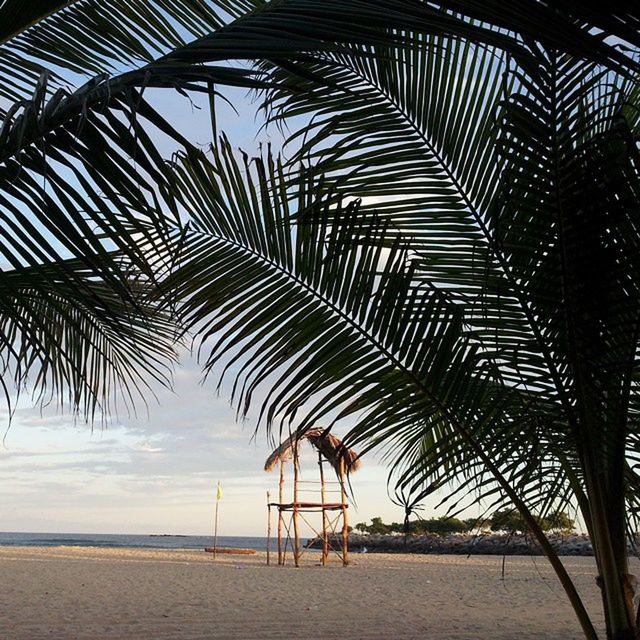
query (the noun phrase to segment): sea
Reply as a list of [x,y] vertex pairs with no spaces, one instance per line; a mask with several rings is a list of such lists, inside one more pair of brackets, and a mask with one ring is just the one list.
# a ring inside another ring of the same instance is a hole
[[[11,532],[0,532],[0,546],[67,546],[90,547],[175,549],[202,549],[213,544],[213,536],[177,535],[162,534],[158,535],[118,534],[47,533]],[[217,545],[221,547],[235,547],[253,549],[260,551],[265,551],[267,546],[267,537],[219,536]],[[272,549],[274,544],[272,539],[271,543]]]

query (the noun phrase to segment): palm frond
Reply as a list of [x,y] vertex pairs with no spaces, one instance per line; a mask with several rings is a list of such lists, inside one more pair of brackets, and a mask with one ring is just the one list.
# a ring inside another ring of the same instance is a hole
[[0,7],[0,95],[13,102],[29,97],[33,86],[42,72],[46,70],[60,72],[52,76],[53,90],[65,87],[69,73],[80,75],[81,80],[105,73],[117,73],[138,68],[147,64],[194,39],[215,31],[230,20],[254,9],[257,5],[250,0],[208,2],[201,0],[77,0],[35,1],[27,3],[13,0],[5,0]]
[[[514,418],[532,421],[536,416],[525,413],[519,392],[503,387],[492,361],[471,342],[464,330],[460,310],[436,289],[421,285],[405,247],[382,240],[383,224],[375,229],[359,218],[356,203],[329,212],[329,204],[302,183],[292,192],[285,173],[274,161],[237,164],[226,140],[211,164],[184,159],[178,170],[182,205],[191,215],[176,271],[164,284],[185,301],[182,313],[186,325],[197,329],[207,352],[205,371],[221,370],[221,378],[234,371],[233,396],[242,412],[248,411],[258,389],[269,386],[259,412],[269,429],[304,431],[329,414],[335,420],[356,419],[346,443],[362,445],[366,451],[383,443],[392,443],[390,455],[399,460],[413,460],[415,446],[432,456],[436,448],[439,462],[422,464],[426,476],[454,478],[483,468],[465,439],[472,433],[493,452],[499,450],[506,468],[528,451],[522,438],[513,440],[513,429],[506,428]],[[522,422],[517,428],[531,434]]]
[[[232,396],[243,414],[248,413],[259,389],[263,390],[258,419],[271,431],[301,434],[328,418],[330,430],[338,421],[353,421],[344,445],[371,448],[387,444],[397,462],[409,464],[411,474],[418,466],[422,479],[468,483],[488,496],[507,495],[517,506],[545,550],[586,625],[590,624],[569,577],[533,517],[529,502],[544,511],[543,491],[547,489],[546,500],[556,504],[567,494],[565,476],[546,474],[544,464],[555,460],[552,446],[545,450],[535,440],[538,411],[531,411],[519,390],[504,384],[494,361],[465,331],[462,312],[446,295],[417,278],[407,246],[397,240],[389,243],[382,220],[376,227],[370,217],[359,216],[357,200],[345,206],[315,187],[313,177],[303,174],[294,189],[288,173],[273,159],[237,162],[225,139],[214,149],[212,163],[185,158],[177,169],[179,199],[191,215],[175,270],[164,284],[182,300],[182,321],[197,332],[206,354],[205,370],[233,376]],[[523,465],[536,474],[535,481],[521,470]]]
[[[41,404],[55,403],[77,413],[92,423],[96,419],[106,420],[112,410],[135,411],[136,404],[146,404],[153,393],[152,383],[168,386],[171,380],[171,364],[176,360],[174,347],[179,337],[169,315],[159,309],[152,296],[153,287],[130,271],[130,286],[135,302],[123,299],[120,291],[97,279],[94,272],[77,259],[1,271],[0,276],[1,297],[0,310],[0,352],[2,385],[20,390],[26,386],[32,390]],[[126,261],[126,257],[113,255],[114,259]]]
[[[574,199],[570,212],[603,198],[620,207],[616,224],[634,224],[634,138],[624,115],[634,85],[597,65],[544,50],[536,43],[527,43],[536,66],[525,69],[497,53],[438,37],[392,49],[378,49],[374,58],[356,46],[350,55],[328,56],[305,77],[280,69],[271,72],[278,81],[301,90],[294,94],[276,90],[268,97],[276,118],[316,113],[310,124],[294,134],[291,141],[304,140],[293,160],[308,159],[344,194],[375,200],[368,208],[383,216],[417,256],[416,269],[425,282],[442,290],[460,308],[470,336],[500,368],[500,378],[513,387],[554,398],[557,405],[545,421],[553,423],[562,415],[568,424],[577,401],[569,379],[568,347],[550,339],[566,335],[561,311],[571,305],[564,290],[553,292],[554,283],[562,283],[557,261],[567,246],[558,244],[559,229],[557,200],[560,189]],[[603,297],[616,289],[628,304],[628,313],[615,330],[626,345],[624,353],[608,350],[612,361],[632,363],[636,346],[637,297],[610,280],[635,261],[637,249],[630,239],[638,237],[628,227],[608,246],[619,245],[619,250],[607,249],[611,263],[590,271],[610,275],[601,285]],[[614,175],[609,166],[623,167],[618,177],[596,194],[587,180],[583,162],[598,162],[597,175]],[[533,278],[540,285],[539,304],[530,294]],[[557,157],[572,173],[557,174]],[[571,229],[582,235],[585,229],[572,219]],[[507,211],[502,204],[506,191],[513,206]],[[549,54],[563,60],[558,65],[548,60]],[[600,361],[601,376],[611,369]],[[616,401],[609,406],[625,407],[627,401]],[[602,233],[594,233],[595,245],[602,241]],[[602,156],[604,148],[619,156]],[[322,69],[328,82],[321,84]],[[601,216],[600,225],[611,225]]]

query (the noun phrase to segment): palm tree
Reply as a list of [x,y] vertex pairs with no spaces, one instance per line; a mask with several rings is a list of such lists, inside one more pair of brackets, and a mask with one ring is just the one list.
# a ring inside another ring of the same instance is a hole
[[[354,41],[371,44],[388,42],[390,27],[465,34],[518,52],[521,48],[505,30],[533,33],[552,13],[560,28],[547,31],[550,43],[593,54],[617,66],[629,64],[629,57],[596,39],[577,19],[636,44],[632,8],[615,14],[590,7],[578,15],[572,6],[549,7],[544,3],[522,0],[522,11],[504,16],[499,6],[469,5],[469,12],[481,10],[488,22],[502,29],[470,24],[465,16],[451,15],[455,2],[436,9],[419,2],[387,4],[382,8],[354,1],[348,16],[341,15],[336,4],[300,0],[270,4],[254,0],[136,0],[132,2],[87,0],[4,0],[0,5],[0,196],[5,230],[1,253],[3,388],[8,399],[13,385],[21,387],[27,378],[54,397],[67,390],[73,407],[83,404],[90,414],[105,406],[117,385],[146,386],[137,368],[167,382],[166,360],[172,357],[165,319],[155,313],[145,293],[159,271],[129,241],[129,234],[156,233],[176,221],[171,196],[165,189],[168,168],[146,131],[154,126],[189,149],[189,143],[143,99],[145,87],[171,87],[183,90],[210,90],[216,83],[260,87],[261,81],[245,68],[216,65],[217,61],[267,59],[286,65],[314,60],[316,52]],[[36,322],[46,305],[56,309],[59,322],[73,322],[54,291],[74,290],[74,304],[92,319],[80,333],[70,332],[63,343]],[[135,342],[151,337],[155,317],[163,338],[134,350],[121,351],[114,337],[122,333]],[[88,348],[104,365],[89,367],[90,359],[77,356]],[[98,335],[108,336],[111,355],[98,345]],[[43,268],[56,271],[56,277],[43,283]],[[82,342],[70,347],[69,338],[82,335]],[[131,326],[131,312],[140,314]],[[114,376],[106,385],[105,371]],[[66,349],[79,349],[75,357]],[[101,281],[100,291],[91,283]]]
[[129,408],[149,395],[152,380],[168,385],[178,331],[170,321],[169,304],[157,284],[172,258],[163,253],[167,234],[180,233],[179,213],[168,188],[171,166],[158,152],[158,136],[168,136],[190,154],[195,149],[144,97],[149,86],[211,92],[215,84],[261,86],[247,68],[211,64],[221,60],[248,57],[246,40],[215,39],[228,22],[256,8],[251,0],[211,3],[200,0],[43,0],[28,2],[5,0],[0,3],[0,214],[2,222],[0,245],[0,357],[3,361],[0,380],[7,403],[11,404],[13,393],[28,385],[42,402],[69,402],[70,409],[92,420],[123,401]]
[[[594,541],[610,638],[629,638],[635,623],[626,558],[625,517],[634,517],[636,500],[638,268],[637,64],[633,56],[598,37],[598,28],[638,46],[638,11],[522,0],[508,13],[502,3],[444,2],[438,7],[418,1],[342,2],[299,0],[265,4],[226,0],[212,6],[198,0],[65,1],[4,2],[0,7],[0,117],[0,195],[3,219],[2,326],[3,386],[30,378],[45,396],[57,399],[66,389],[73,407],[89,415],[106,407],[117,384],[133,395],[149,375],[164,381],[175,333],[165,313],[179,299],[181,320],[209,341],[208,371],[227,353],[226,373],[236,367],[235,397],[246,412],[260,383],[271,388],[259,412],[268,425],[307,429],[321,416],[352,420],[351,439],[372,447],[389,443],[409,487],[443,479],[511,500],[531,527],[567,591],[587,637],[597,637],[570,579],[533,517],[575,499]],[[240,164],[223,138],[207,160],[143,99],[146,86],[201,90],[224,83],[277,88],[266,96],[275,120],[314,113],[314,120],[291,140],[302,142],[287,167],[274,158]],[[151,125],[180,141],[186,153],[177,164],[165,164],[147,130]],[[259,73],[214,63],[227,59],[263,60]],[[63,77],[70,72],[90,81],[70,91]]]
[[[184,44],[177,28],[199,36],[221,25],[215,13],[196,2],[18,2],[7,0],[0,5],[0,213],[3,228],[0,244],[0,355],[2,359],[1,381],[9,404],[14,391],[28,384],[42,402],[69,402],[70,408],[91,420],[116,404],[143,400],[153,379],[168,385],[176,338],[176,328],[148,297],[161,270],[138,251],[131,235],[146,233],[159,208],[170,214],[171,200],[162,192],[167,170],[146,130],[155,125],[184,144],[179,135],[145,101],[141,90],[146,86],[187,83],[190,79],[183,64],[183,80],[175,80],[178,69],[167,69],[157,78],[153,59]],[[201,68],[199,80],[215,80],[216,72]],[[148,242],[157,243],[163,234],[158,224]],[[70,77],[80,78],[80,86],[68,88]]]
[[185,160],[176,168],[178,197],[191,215],[177,269],[166,284],[184,301],[182,317],[210,345],[204,369],[234,373],[233,396],[246,413],[260,385],[269,388],[258,415],[269,428],[305,430],[319,419],[350,420],[349,442],[369,448],[387,443],[407,482],[420,487],[444,476],[458,501],[470,487],[482,496],[514,503],[554,567],[589,639],[598,636],[570,579],[536,519],[570,503],[577,503],[594,547],[609,639],[632,638],[637,624],[627,560],[626,526],[636,527],[638,422],[638,330],[640,326],[638,91],[636,75],[524,37],[518,50],[415,30],[396,43],[356,44],[297,63],[261,66],[272,86],[265,103],[276,122],[300,116],[308,123],[291,135],[288,165],[273,157],[239,163],[224,138],[210,160]]

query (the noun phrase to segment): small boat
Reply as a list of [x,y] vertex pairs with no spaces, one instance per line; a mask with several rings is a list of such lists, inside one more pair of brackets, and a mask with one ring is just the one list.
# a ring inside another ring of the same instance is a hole
[[256,554],[256,550],[254,549],[239,548],[225,547],[206,547],[204,550],[207,552],[219,554],[242,555],[252,555]]

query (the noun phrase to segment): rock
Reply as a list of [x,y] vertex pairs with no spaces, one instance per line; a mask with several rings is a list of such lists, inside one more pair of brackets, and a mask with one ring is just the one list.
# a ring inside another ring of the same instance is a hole
[[[368,553],[402,553],[480,555],[543,555],[539,545],[529,536],[496,533],[468,534],[456,534],[442,537],[435,535],[410,536],[405,543],[404,535],[372,535],[352,533],[349,536],[349,547],[354,553],[366,549]],[[592,556],[593,552],[589,537],[583,534],[556,535],[550,533],[549,540],[559,555],[570,556]],[[332,539],[333,546],[340,544],[339,535]],[[321,543],[316,540],[312,547],[321,549]],[[633,551],[633,546],[630,540],[628,550]]]

